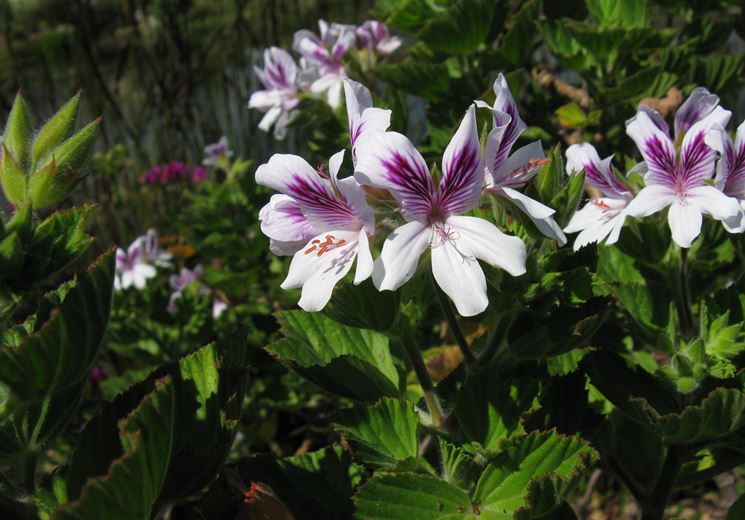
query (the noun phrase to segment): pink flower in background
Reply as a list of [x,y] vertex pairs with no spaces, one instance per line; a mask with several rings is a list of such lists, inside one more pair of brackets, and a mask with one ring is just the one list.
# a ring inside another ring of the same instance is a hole
[[191,174],[191,178],[192,182],[197,183],[205,182],[208,177],[208,171],[204,167],[198,166],[193,168]]
[[430,248],[432,271],[436,282],[453,301],[459,313],[464,316],[471,316],[484,311],[488,304],[485,275],[477,260],[504,269],[514,276],[525,273],[526,246],[519,238],[505,235],[492,223],[480,218],[462,215],[478,205],[482,190],[484,174],[480,143],[476,126],[475,108],[471,106],[444,153],[442,161],[442,179],[436,187],[424,159],[406,136],[395,132],[374,133],[359,143],[355,176],[361,184],[387,189],[400,204],[402,214],[408,222],[392,232],[384,243],[381,255],[374,263],[373,280],[378,290],[396,290],[414,275],[421,256]]
[[626,211],[628,215],[639,217],[648,216],[669,206],[668,219],[673,239],[680,247],[689,248],[700,233],[702,224],[702,214],[707,214],[718,220],[730,222],[732,226],[737,226],[741,209],[738,201],[706,182],[714,175],[716,156],[716,151],[705,142],[709,131],[716,128],[724,128],[732,113],[718,106],[718,98],[703,88],[696,88],[675,115],[675,138],[671,138],[668,127],[660,115],[651,109],[644,107],[626,123],[627,134],[634,140],[646,164],[645,186],[629,204]]
[[254,71],[265,88],[252,94],[247,107],[257,109],[265,114],[259,124],[259,129],[266,132],[274,125],[274,134],[277,139],[282,139],[286,134],[286,128],[295,116],[295,109],[300,101],[297,88],[298,72],[295,62],[288,52],[276,47],[272,47],[264,51],[264,69],[254,66]]
[[[274,247],[283,246],[282,254],[290,254],[295,251],[287,277],[281,285],[283,289],[302,288],[299,306],[307,311],[319,311],[326,305],[337,282],[349,272],[356,258],[357,264],[354,283],[359,284],[370,276],[373,266],[368,239],[375,231],[375,218],[373,210],[368,206],[363,189],[352,177],[337,179],[343,159],[343,151],[332,156],[329,162],[330,174],[322,170],[316,170],[300,157],[287,154],[275,154],[256,171],[256,182],[283,193],[275,196],[262,211],[262,229],[274,242]],[[315,232],[308,241],[304,237]]]
[[504,76],[500,73],[494,83],[493,87],[496,97],[493,107],[482,101],[476,101],[477,107],[490,109],[493,116],[493,128],[487,137],[484,153],[484,172],[487,191],[495,196],[508,199],[531,219],[541,233],[548,237],[557,240],[560,246],[566,244],[566,238],[560,227],[553,218],[555,210],[517,191],[531,181],[541,166],[547,162],[540,140],[521,147],[510,155],[512,148],[520,135],[525,130],[526,125],[519,116],[517,105],[510,91]]
[[334,110],[340,106],[344,79],[347,75],[342,63],[343,56],[355,45],[356,37],[354,27],[340,24],[328,24],[320,19],[319,26],[321,33],[321,37],[308,30],[301,30],[296,32],[294,36],[293,48],[302,56],[301,65],[305,82],[309,83],[309,90],[316,94],[325,94],[329,104]]
[[737,129],[734,142],[722,125],[714,125],[707,135],[706,140],[708,145],[718,151],[721,155],[717,165],[715,181],[715,186],[725,194],[738,200],[741,208],[739,219],[726,220],[722,222],[728,231],[738,233],[745,231],[745,120]]
[[156,270],[154,266],[149,263],[145,255],[145,237],[139,237],[132,242],[126,251],[118,247],[116,253],[116,263],[114,283],[115,290],[125,290],[133,286],[138,290],[144,289],[148,280],[156,276]]
[[178,274],[169,276],[169,284],[173,292],[170,296],[167,308],[168,312],[175,314],[177,310],[177,302],[182,296],[187,287],[193,284],[199,284],[199,293],[206,294],[209,290],[201,284],[199,280],[203,273],[203,269],[201,265],[197,265],[193,270],[183,267]]
[[575,251],[590,243],[598,243],[607,238],[604,243],[608,246],[617,242],[626,217],[625,208],[633,197],[633,193],[615,177],[611,167],[612,156],[601,161],[596,150],[591,144],[584,143],[570,146],[566,152],[567,161],[566,170],[569,175],[584,170],[585,174],[585,181],[604,195],[602,198],[590,200],[583,208],[576,212],[564,230],[568,233],[580,232],[573,245]]
[[360,26],[356,28],[356,34],[359,46],[365,48],[376,51],[381,54],[389,54],[393,52],[401,46],[402,41],[399,37],[391,36],[388,29],[385,24],[377,20],[367,20]]
[[182,162],[178,161],[174,161],[166,164],[154,166],[143,176],[142,180],[143,184],[150,185],[156,184],[165,185],[186,181],[196,183],[204,182],[207,178],[208,174],[207,170],[200,166],[193,168]]

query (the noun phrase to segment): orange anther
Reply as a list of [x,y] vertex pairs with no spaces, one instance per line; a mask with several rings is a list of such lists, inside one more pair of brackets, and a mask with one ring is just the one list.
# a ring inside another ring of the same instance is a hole
[[304,251],[306,255],[318,250],[317,256],[320,257],[325,253],[346,244],[346,240],[342,239],[337,241],[335,237],[331,235],[326,235],[323,242],[317,239],[311,242],[312,246]]

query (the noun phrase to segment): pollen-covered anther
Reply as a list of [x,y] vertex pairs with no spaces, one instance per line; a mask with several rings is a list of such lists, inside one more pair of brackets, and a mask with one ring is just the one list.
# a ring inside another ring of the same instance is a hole
[[324,240],[315,239],[311,242],[311,246],[303,252],[307,255],[317,250],[318,257],[329,251],[345,245],[347,243],[345,239],[341,239],[337,240],[333,235],[325,235]]
[[597,207],[604,209],[610,209],[610,206],[605,202],[601,200],[597,199],[593,199],[589,202]]

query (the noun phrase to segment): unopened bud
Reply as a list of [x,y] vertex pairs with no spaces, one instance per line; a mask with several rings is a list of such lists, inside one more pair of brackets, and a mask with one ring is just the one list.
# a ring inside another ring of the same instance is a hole
[[5,143],[3,143],[2,155],[0,158],[0,183],[7,199],[15,205],[20,205],[25,199],[26,195],[27,179],[26,175]]
[[63,199],[74,186],[79,178],[80,172],[88,162],[93,152],[100,124],[100,118],[82,129],[63,143],[56,147],[51,153],[51,158],[48,163],[32,174],[29,183],[28,192],[34,208],[42,209],[52,205]]
[[42,162],[52,150],[69,138],[73,133],[77,121],[79,109],[80,91],[73,98],[60,108],[56,114],[49,119],[46,123],[39,131],[34,142],[32,150],[32,159],[34,164],[38,164]]
[[16,97],[8,118],[3,134],[3,144],[12,154],[19,167],[24,171],[27,171],[30,165],[30,154],[32,139],[32,126],[28,111],[24,100],[19,92]]

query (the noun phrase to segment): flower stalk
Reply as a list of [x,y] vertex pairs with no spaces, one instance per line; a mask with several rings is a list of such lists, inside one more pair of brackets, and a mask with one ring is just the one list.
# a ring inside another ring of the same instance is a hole
[[679,315],[681,331],[682,335],[689,340],[693,332],[693,322],[690,304],[690,297],[688,283],[687,268],[688,248],[680,248],[679,267],[678,273],[679,281]]
[[466,338],[461,329],[454,311],[450,302],[446,295],[439,286],[432,275],[433,285],[438,298],[439,303],[447,322],[450,330],[454,337],[463,355],[466,366],[469,370],[473,370],[478,363],[476,358],[470,347]]
[[421,387],[423,391],[425,401],[431,417],[433,425],[439,428],[444,426],[446,419],[445,414],[435,393],[433,384],[413,334],[408,324],[402,325],[401,339],[407,355]]

